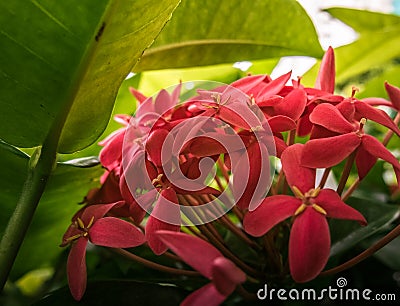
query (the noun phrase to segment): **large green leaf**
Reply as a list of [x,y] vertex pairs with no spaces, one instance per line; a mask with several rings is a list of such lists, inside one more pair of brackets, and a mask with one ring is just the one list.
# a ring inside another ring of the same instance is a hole
[[351,27],[356,31],[361,33],[371,31],[382,31],[383,28],[387,28],[393,26],[400,25],[400,17],[396,15],[374,12],[363,10],[352,9],[350,8],[332,7],[324,10],[334,17],[339,19]]
[[359,39],[353,43],[336,49],[336,79],[337,83],[342,84],[363,74],[368,73],[373,69],[385,69],[391,61],[400,56],[400,17],[395,15],[378,13],[351,9],[342,9],[334,8],[326,10],[335,17],[355,28],[360,34]]
[[62,1],[40,0],[24,1],[0,1],[0,81],[1,85],[0,98],[0,138],[16,146],[30,147],[42,144],[53,128],[59,130],[68,114],[61,138],[60,152],[71,152],[84,148],[96,140],[106,127],[119,86],[143,52],[153,41],[171,15],[180,0],[167,0],[160,2],[156,0],[78,0]]
[[216,1],[212,0],[198,1],[183,0],[181,4],[174,13],[174,17],[167,25],[155,42],[144,54],[134,71],[141,71],[145,70],[196,66],[239,61],[260,59],[290,55],[307,55],[315,57],[322,57],[322,51],[314,28],[310,19],[298,2],[291,0],[256,0],[251,2],[238,0],[224,0]]
[[[82,159],[59,164],[49,179],[47,188],[42,197],[31,225],[16,260],[12,273],[13,278],[18,277],[30,270],[49,264],[61,251],[59,246],[63,234],[70,223],[71,216],[79,209],[78,203],[82,201],[89,189],[99,184],[99,178],[103,171],[96,161],[92,159]],[[0,217],[0,237],[12,212],[25,179],[28,162],[28,157],[16,149],[0,142],[0,184],[2,191],[0,195],[1,212]]]

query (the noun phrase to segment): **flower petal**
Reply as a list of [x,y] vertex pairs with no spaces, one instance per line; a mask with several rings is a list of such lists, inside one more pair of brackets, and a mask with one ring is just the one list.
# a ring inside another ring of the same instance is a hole
[[273,133],[278,133],[282,132],[296,129],[296,124],[293,119],[290,118],[286,116],[281,115],[277,115],[268,119],[268,123]]
[[387,113],[370,105],[366,103],[361,101],[356,101],[358,102],[354,103],[357,111],[361,116],[376,122],[390,129],[394,132],[399,136],[400,136],[400,130]]
[[358,221],[362,225],[366,225],[367,222],[361,213],[356,210],[342,201],[340,196],[334,190],[330,189],[322,189],[318,195],[315,199],[316,204],[322,207],[327,213],[327,217],[340,219],[353,220]]
[[113,217],[105,217],[97,220],[89,230],[90,241],[95,245],[104,246],[115,248],[125,248],[134,247],[143,244],[145,240],[144,234],[137,228],[129,222]]
[[230,84],[230,86],[232,86],[242,91],[247,94],[255,87],[256,87],[260,84],[261,84],[266,80],[267,82],[270,78],[266,75],[255,75],[251,76],[247,76],[236,81]]
[[265,85],[258,93],[256,97],[256,101],[260,101],[261,103],[264,99],[268,99],[270,96],[278,94],[284,87],[290,78],[292,73],[290,70],[289,72],[273,80]]
[[224,257],[218,257],[213,261],[212,270],[212,281],[217,289],[220,293],[226,296],[230,295],[235,289],[238,284],[243,283],[246,279],[246,274],[236,266],[233,262],[229,260]]
[[335,84],[335,64],[334,51],[332,47],[329,47],[323,57],[320,67],[315,85],[315,88],[320,89],[329,93],[333,93],[334,92]]
[[369,135],[363,135],[362,140],[362,145],[364,149],[372,155],[378,158],[380,158],[392,164],[396,175],[399,186],[400,186],[400,164],[398,160],[396,158],[385,146],[373,137]]
[[134,88],[133,87],[129,87],[129,90],[134,97],[140,102],[138,103],[142,103],[148,98],[145,96],[140,92]]
[[106,142],[105,146],[102,149],[99,154],[99,157],[101,164],[109,170],[111,170],[118,165],[119,165],[121,159],[122,153],[123,143],[126,129],[124,128],[119,130],[118,131],[118,132],[110,141]]
[[169,144],[164,144],[168,135],[169,135],[169,131],[168,131],[164,129],[158,129],[151,132],[145,144],[145,148],[148,155],[148,159],[152,162],[158,167],[161,167],[164,162],[164,165],[167,161],[168,160],[163,160],[161,154],[163,145],[167,145]]
[[314,124],[319,125],[327,129],[341,134],[348,133],[354,131],[354,127],[341,113],[336,107],[330,104],[325,103],[323,104],[317,105],[310,115],[310,121]]
[[145,235],[149,246],[153,251],[157,255],[164,253],[168,248],[159,237],[158,233],[155,233],[159,230],[166,230],[176,232],[180,231],[180,225],[181,221],[180,216],[180,209],[178,204],[178,200],[175,191],[171,188],[167,188],[169,189],[162,190],[160,194],[156,204],[152,212],[147,221],[145,231]]
[[356,158],[357,159],[355,159],[359,177],[360,181],[361,180],[365,177],[377,161],[377,158],[369,153],[369,152],[365,150],[363,146],[360,146],[357,151]]
[[307,95],[303,89],[294,89],[281,101],[273,107],[277,115],[281,115],[289,117],[294,120],[298,120],[304,111],[306,106],[307,100]]
[[221,304],[226,298],[226,296],[225,296],[218,292],[218,291],[212,283],[210,283],[193,292],[187,297],[185,299],[180,305],[181,306],[205,306],[203,305],[212,306],[217,306]]
[[290,146],[283,152],[281,157],[282,167],[286,177],[286,179],[290,187],[296,186],[298,189],[304,193],[315,187],[315,179],[316,173],[315,169],[313,169],[302,166],[300,161],[304,145],[300,144],[295,144]]
[[[269,161],[264,158],[269,155],[264,145],[255,142],[247,148],[243,154],[238,158],[238,162],[233,168],[233,192],[236,200],[236,204],[239,208],[244,209],[254,205],[258,206],[261,198],[263,198],[263,194],[266,190],[260,190],[261,186],[259,185],[265,186],[271,181],[269,166]],[[249,171],[247,176],[246,168],[246,164]],[[245,187],[243,191],[243,184],[245,184]]]
[[71,293],[74,299],[80,301],[86,289],[87,276],[85,256],[86,254],[86,248],[88,241],[87,239],[82,237],[77,240],[72,246],[68,257],[67,264],[67,270],[68,282]]
[[303,166],[315,168],[324,168],[331,167],[341,162],[355,150],[361,144],[361,139],[354,133],[350,133],[342,135],[326,138],[309,140],[305,145],[302,153],[301,162]]
[[397,87],[385,82],[385,88],[394,107],[396,109],[399,111],[400,111],[400,88]]
[[101,218],[107,214],[114,206],[124,204],[124,201],[118,201],[118,202],[106,204],[99,204],[86,206],[82,214],[81,219],[85,225],[89,224],[92,218],[93,218],[93,222]]
[[214,260],[219,257],[223,257],[220,251],[216,249],[213,245],[197,237],[180,232],[173,232],[164,230],[160,230],[155,233],[159,238],[163,242],[177,255],[182,258],[185,262],[210,280],[212,277],[212,268]]
[[330,251],[330,236],[328,224],[325,216],[311,207],[307,207],[302,213],[295,218],[291,230],[289,241],[289,264],[292,277],[295,281],[301,283],[309,281],[315,278],[320,273],[327,263]]
[[301,204],[300,200],[290,196],[284,195],[277,195],[265,198],[263,202],[254,210],[247,213],[244,218],[243,223],[244,228],[247,233],[253,236],[259,237],[265,234],[277,224],[286,219],[294,214],[296,210]]

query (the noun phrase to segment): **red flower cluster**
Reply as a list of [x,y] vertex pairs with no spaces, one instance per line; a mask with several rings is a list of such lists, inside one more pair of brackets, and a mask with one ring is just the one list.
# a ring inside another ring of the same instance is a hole
[[[329,169],[347,159],[350,166],[355,160],[360,180],[364,178],[379,157],[391,164],[400,183],[400,163],[383,143],[366,133],[369,119],[400,136],[400,130],[388,114],[374,106],[384,105],[400,110],[400,89],[386,84],[391,101],[374,98],[359,100],[353,96],[347,98],[334,94],[335,70],[333,49],[329,48],[324,56],[314,89],[305,87],[298,80],[287,86],[291,72],[273,80],[267,75],[248,76],[230,84],[209,90],[198,90],[196,96],[180,102],[181,84],[171,94],[162,89],[155,98],[147,98],[134,89],[130,89],[140,104],[134,117],[122,115],[115,118],[125,126],[101,142],[100,162],[106,168],[101,187],[88,193],[85,206],[73,217],[72,224],[64,236],[63,245],[72,244],[68,262],[68,278],[71,291],[75,299],[81,299],[86,283],[85,251],[88,241],[97,245],[115,248],[127,248],[146,243],[155,254],[162,255],[169,249],[212,282],[189,295],[183,305],[218,305],[250,276],[247,280],[263,279],[256,267],[235,255],[212,223],[219,222],[259,252],[271,252],[251,236],[262,236],[283,221],[291,227],[288,256],[291,275],[295,282],[305,282],[317,277],[327,263],[330,250],[330,236],[327,218],[355,220],[365,226],[366,221],[360,213],[343,202],[340,191],[324,188],[324,183],[316,182],[316,168]],[[280,158],[282,170],[276,180],[272,177],[271,155]],[[233,212],[239,220],[236,224],[224,214],[234,205]],[[305,144],[296,143],[296,136],[311,137]],[[189,231],[194,235],[180,232],[184,228]],[[137,228],[143,223],[143,231]]]

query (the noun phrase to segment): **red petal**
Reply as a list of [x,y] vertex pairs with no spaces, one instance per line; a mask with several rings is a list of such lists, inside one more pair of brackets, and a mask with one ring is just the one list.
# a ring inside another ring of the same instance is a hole
[[369,135],[363,135],[362,140],[362,145],[364,149],[372,155],[378,158],[380,158],[392,164],[396,175],[399,186],[400,186],[400,164],[399,162],[393,154],[384,147],[385,146],[373,137]]
[[376,122],[390,129],[394,132],[399,136],[400,136],[400,130],[389,116],[387,113],[368,104],[361,101],[356,101],[355,106],[357,111],[361,116]]
[[330,104],[325,103],[323,104],[317,105],[310,115],[310,121],[314,124],[320,125],[327,129],[341,134],[348,133],[352,132],[354,129],[353,125],[346,119],[336,107]]
[[132,94],[139,102],[140,103],[142,103],[148,98],[145,96],[140,92],[134,88],[133,87],[129,87],[129,89]]
[[281,155],[287,147],[286,143],[281,139],[275,136],[274,135],[274,139],[276,150],[276,155],[279,159],[281,156]]
[[[269,160],[265,157],[269,157],[267,150],[263,145],[254,142],[238,159],[237,165],[233,165],[233,191],[234,195],[237,200],[236,204],[239,208],[244,209],[248,208],[250,205],[254,208],[254,205],[258,206],[266,190],[261,190],[261,186],[269,186],[268,182],[271,180],[269,168]],[[247,176],[246,170],[248,166],[249,171]],[[244,184],[246,184],[244,191],[243,188]]]
[[352,104],[353,98],[347,98],[337,105],[336,106],[336,107],[346,119],[350,122],[351,122],[354,120],[355,112],[355,107],[353,103]]
[[164,89],[160,90],[155,100],[154,105],[155,112],[161,115],[165,113],[167,111],[173,106],[171,97],[168,92]]
[[292,277],[295,281],[301,283],[309,281],[315,278],[322,270],[325,266],[328,260],[330,251],[330,236],[329,229],[326,217],[311,207],[307,207],[304,212],[297,216],[294,221],[291,230],[289,242],[289,264]]
[[278,115],[268,119],[268,123],[273,133],[278,133],[286,131],[288,131],[296,129],[296,124],[293,119],[290,118],[286,116],[280,115]]
[[218,117],[222,120],[230,124],[235,127],[241,128],[249,131],[253,127],[261,126],[261,122],[248,106],[249,105],[241,103],[235,102],[237,103],[232,103],[225,105],[220,106],[218,113]]
[[211,283],[204,286],[190,294],[180,305],[181,306],[217,306],[221,304],[226,298],[226,296],[225,296],[218,292],[218,291],[212,283]]
[[[162,159],[161,152],[162,154],[162,148],[166,139],[170,132],[164,129],[158,129],[151,132],[146,142],[145,147],[149,160],[153,162],[157,167],[160,167],[168,161]],[[166,146],[169,144],[165,144]]]
[[291,118],[294,120],[298,120],[304,111],[307,101],[307,96],[304,90],[300,89],[294,89],[281,101],[276,105],[275,104],[274,109],[277,115],[283,115]]
[[72,246],[68,257],[67,264],[67,270],[68,282],[71,293],[74,299],[78,301],[81,299],[86,289],[87,276],[85,256],[86,252],[86,248],[88,241],[86,238],[79,238]]
[[400,89],[397,87],[385,82],[385,88],[394,107],[395,108],[399,111],[400,111]]
[[254,210],[247,213],[244,218],[243,223],[244,228],[246,232],[253,236],[259,237],[265,234],[277,224],[286,219],[294,214],[296,210],[301,204],[300,200],[290,196],[284,195],[277,195],[265,198],[261,205]]
[[85,225],[89,224],[92,218],[93,218],[93,222],[103,217],[115,206],[124,204],[124,201],[119,201],[114,203],[104,204],[90,205],[86,207],[85,208],[82,214],[81,219]]
[[246,93],[247,93],[253,88],[260,84],[265,80],[269,80],[267,75],[255,75],[253,76],[248,76],[240,79],[230,84],[230,86],[232,86]]
[[315,187],[315,177],[316,173],[315,169],[308,168],[301,165],[300,160],[304,146],[305,145],[299,144],[295,144],[290,146],[283,152],[281,157],[282,167],[284,172],[286,176],[286,179],[290,187],[296,186],[298,189],[304,193]]
[[334,92],[335,84],[335,63],[334,52],[332,47],[329,47],[326,52],[322,59],[316,82],[315,84],[315,88],[320,89],[324,91],[329,93],[333,93]]
[[156,204],[146,224],[146,228],[145,235],[149,246],[157,256],[163,253],[169,248],[162,241],[159,236],[156,232],[159,230],[166,230],[176,232],[180,230],[180,225],[181,221],[180,216],[180,209],[178,204],[178,200],[175,191],[170,188],[168,189],[162,190],[160,194]]
[[284,87],[287,82],[290,78],[292,72],[291,71],[287,73],[270,82],[259,91],[256,97],[256,101],[262,101],[270,97],[270,96],[278,94]]
[[377,158],[364,149],[363,146],[360,146],[357,151],[355,162],[356,160],[356,162],[358,173],[360,180],[362,180],[368,173],[377,161]]
[[99,157],[101,164],[108,169],[111,170],[120,163],[121,158],[124,139],[126,129],[124,128],[117,131],[119,132],[109,141],[105,145],[100,152]]
[[238,284],[243,283],[246,279],[246,274],[236,266],[233,262],[229,260],[224,257],[218,257],[213,261],[212,270],[212,281],[217,289],[220,293],[226,296],[230,295],[235,289]]
[[305,144],[302,155],[301,160],[302,165],[309,167],[316,168],[324,168],[331,167],[341,162],[355,150],[361,144],[361,139],[354,133],[346,134],[327,138],[310,140]]
[[340,196],[334,190],[328,189],[322,189],[318,195],[315,199],[315,203],[323,208],[327,213],[327,217],[340,219],[353,220],[358,221],[362,225],[366,225],[367,222],[361,213],[356,210],[342,201]]
[[158,230],[155,234],[177,255],[181,258],[189,265],[206,277],[210,279],[212,278],[212,268],[214,260],[219,257],[223,257],[219,250],[207,242],[197,237],[180,232],[174,232],[163,230]]
[[365,98],[361,99],[361,101],[368,104],[372,106],[385,106],[392,107],[396,108],[393,103],[383,98],[376,97],[373,97],[369,98]]
[[130,223],[120,219],[112,217],[105,217],[97,220],[89,230],[90,241],[94,244],[101,246],[105,246],[115,248],[125,248],[134,247],[142,244],[146,241],[143,233],[133,225]]

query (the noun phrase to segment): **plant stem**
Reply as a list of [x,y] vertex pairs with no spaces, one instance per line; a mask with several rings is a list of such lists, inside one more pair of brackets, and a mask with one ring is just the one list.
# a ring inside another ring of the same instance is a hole
[[162,265],[151,261],[134,254],[129,252],[129,251],[122,249],[114,248],[113,251],[131,260],[133,260],[142,264],[146,266],[147,267],[160,271],[179,275],[192,276],[200,276],[200,273],[196,271],[192,271],[180,269],[175,268]]
[[351,171],[356,155],[356,151],[353,151],[347,159],[346,163],[345,164],[344,169],[339,182],[337,189],[337,193],[340,195],[341,195],[345,187],[346,183]]
[[322,189],[326,183],[327,179],[328,179],[331,168],[326,168],[324,171],[324,172],[318,187]]
[[400,225],[397,225],[394,229],[376,243],[355,257],[340,265],[328,270],[322,272],[320,275],[329,275],[337,273],[345,270],[352,267],[360,262],[364,260],[386,245],[399,236],[400,236]]
[[0,243],[0,291],[2,291],[24,238],[33,217],[35,211],[45,188],[48,178],[52,171],[56,158],[56,147],[52,146],[47,147],[43,146],[42,149],[38,148],[32,156],[29,162],[29,167],[26,179],[14,211],[10,218]]

